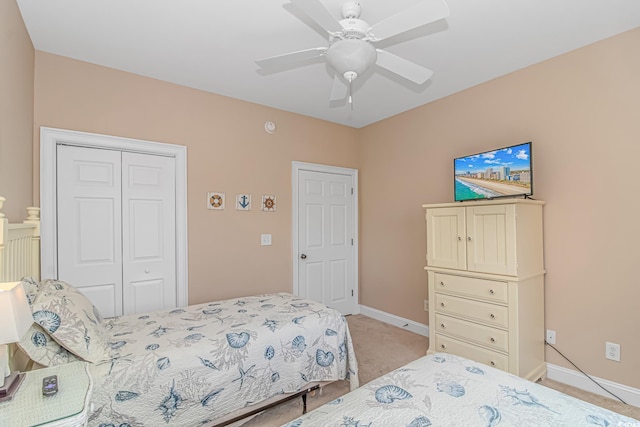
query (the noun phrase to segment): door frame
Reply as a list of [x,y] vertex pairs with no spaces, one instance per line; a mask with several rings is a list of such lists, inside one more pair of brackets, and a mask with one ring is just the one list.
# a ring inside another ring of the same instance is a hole
[[299,223],[298,212],[298,180],[300,171],[307,171],[346,175],[351,176],[353,187],[353,193],[352,226],[354,243],[353,246],[354,254],[353,279],[354,293],[353,314],[357,314],[360,312],[359,297],[359,234],[358,191],[359,187],[358,182],[358,170],[354,169],[320,164],[292,161],[292,168],[292,259],[293,269],[292,294],[299,295],[299,285],[298,276],[299,270],[298,266],[299,244],[298,246],[299,236],[298,229]]
[[57,193],[57,145],[70,145],[89,148],[118,150],[171,157],[175,158],[176,198],[176,272],[177,306],[188,306],[188,256],[187,211],[187,163],[186,146],[69,130],[45,127],[40,127],[40,197],[41,219],[41,278],[57,278],[57,211],[56,207]]

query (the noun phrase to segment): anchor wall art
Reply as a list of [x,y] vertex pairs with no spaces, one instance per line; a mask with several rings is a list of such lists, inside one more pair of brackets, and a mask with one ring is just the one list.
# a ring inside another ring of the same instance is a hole
[[251,195],[249,194],[236,194],[236,210],[241,211],[250,211],[251,209]]

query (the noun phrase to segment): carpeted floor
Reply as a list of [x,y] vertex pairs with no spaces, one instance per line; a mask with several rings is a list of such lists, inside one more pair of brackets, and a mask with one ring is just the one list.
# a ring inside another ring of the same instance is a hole
[[[353,340],[360,373],[359,378],[362,385],[381,375],[406,364],[424,355],[428,346],[428,338],[413,333],[361,315],[348,316],[348,322]],[[623,404],[613,400],[547,379],[544,379],[542,384],[578,398],[640,420],[640,408]],[[285,424],[302,414],[302,404],[300,399],[296,399],[268,410],[255,417],[242,426],[249,427],[273,427]],[[325,386],[321,393],[317,392],[312,396],[308,396],[308,410],[312,410],[348,392],[350,387],[346,381],[341,381]]]

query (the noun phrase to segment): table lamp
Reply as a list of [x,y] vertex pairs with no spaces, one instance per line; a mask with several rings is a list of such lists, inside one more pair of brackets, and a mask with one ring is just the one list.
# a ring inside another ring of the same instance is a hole
[[25,292],[20,282],[6,282],[0,284],[0,401],[9,400],[17,390],[25,375],[15,372],[11,372],[9,364],[9,353],[8,344],[14,343],[20,340],[34,322]]

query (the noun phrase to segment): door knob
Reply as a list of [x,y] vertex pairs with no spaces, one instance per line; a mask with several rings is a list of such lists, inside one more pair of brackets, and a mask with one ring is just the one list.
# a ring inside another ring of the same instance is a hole
[[304,254],[301,254],[300,258],[302,259],[306,259],[307,257],[307,255],[303,253]]

